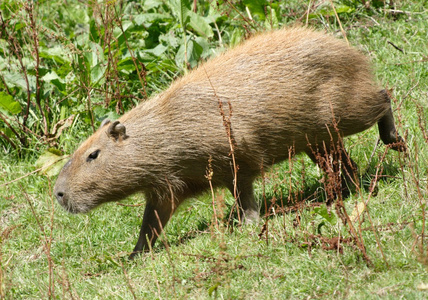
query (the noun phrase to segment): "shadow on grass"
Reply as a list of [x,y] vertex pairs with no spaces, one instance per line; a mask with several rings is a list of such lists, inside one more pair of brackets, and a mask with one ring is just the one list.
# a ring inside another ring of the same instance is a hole
[[[276,190],[267,187],[264,195],[261,200],[260,216],[270,218],[274,215],[294,212],[301,209],[319,206],[327,202],[327,195],[325,191],[325,175],[319,180],[311,180],[301,189],[295,189],[291,190],[282,185]],[[372,191],[372,198],[377,195],[379,182],[391,182],[398,178],[398,175],[401,171],[397,163],[384,161],[379,167],[378,162],[372,162],[365,170],[364,174],[359,176],[359,186],[365,193]],[[210,229],[212,220],[201,219],[195,225],[193,229],[173,239],[168,239],[168,245],[178,246],[194,239],[202,233],[208,234]],[[236,208],[233,204],[226,203],[226,213],[224,219],[219,221],[227,225],[231,232],[237,227],[241,226]],[[356,195],[358,188],[354,187],[344,192],[342,196],[344,200],[351,195]],[[156,252],[162,251],[166,248],[165,243],[160,242],[154,249]]]
[[[282,186],[279,190],[268,190],[261,202],[261,216],[266,216],[266,212],[270,211],[274,208],[276,213],[285,213],[290,212],[302,207],[309,206],[319,206],[320,204],[327,203],[328,199],[325,187],[326,174],[321,179],[306,185],[302,189],[290,190]],[[345,201],[351,195],[356,195],[359,189],[367,193],[371,191],[374,197],[377,195],[379,182],[391,182],[397,179],[401,171],[400,167],[394,162],[388,162],[384,161],[379,168],[378,162],[373,162],[365,169],[364,174],[358,176],[358,189],[354,184],[350,185],[342,192],[342,196]],[[268,216],[273,214],[267,213]]]

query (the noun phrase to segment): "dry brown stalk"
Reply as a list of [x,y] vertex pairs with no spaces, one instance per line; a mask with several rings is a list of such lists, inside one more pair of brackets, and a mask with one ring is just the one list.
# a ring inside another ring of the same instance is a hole
[[219,221],[217,215],[216,201],[213,187],[212,180],[213,173],[212,164],[212,156],[210,156],[208,160],[208,164],[205,177],[208,181],[209,183],[212,200],[213,214],[213,222],[217,231],[219,228]]
[[[231,121],[232,113],[232,106],[230,100],[228,100],[228,109],[229,113],[227,117],[223,108],[223,103],[218,96],[214,87],[204,67],[205,73],[212,89],[215,97],[218,101],[218,105],[220,113],[222,117],[224,127],[226,131],[227,136],[230,149],[230,155],[232,159],[233,175],[234,179],[233,180],[233,194],[235,201],[235,205],[237,209],[237,214],[239,223],[241,223],[241,219],[239,199],[239,194],[237,184],[237,179],[239,167],[238,166],[235,159],[235,152],[236,144],[233,135]],[[232,208],[231,213],[232,215],[233,210]],[[230,217],[231,220],[231,214]]]

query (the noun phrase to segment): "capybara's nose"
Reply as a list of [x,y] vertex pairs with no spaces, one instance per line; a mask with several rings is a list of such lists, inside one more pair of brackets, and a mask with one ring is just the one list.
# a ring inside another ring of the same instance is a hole
[[55,195],[57,199],[58,202],[62,205],[66,204],[64,203],[65,199],[65,193],[61,191],[57,191]]

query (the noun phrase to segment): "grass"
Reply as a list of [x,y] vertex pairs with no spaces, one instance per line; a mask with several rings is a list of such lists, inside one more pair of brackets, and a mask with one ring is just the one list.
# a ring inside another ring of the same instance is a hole
[[[428,253],[426,237],[426,201],[428,194],[427,86],[428,82],[426,38],[428,34],[428,8],[422,3],[416,6],[404,0],[397,9],[407,12],[393,18],[379,13],[365,15],[363,10],[343,18],[342,24],[350,42],[368,54],[374,63],[376,74],[382,84],[393,90],[395,115],[399,130],[406,138],[409,150],[407,156],[391,151],[386,152],[383,144],[375,147],[378,134],[376,128],[344,140],[346,147],[359,167],[363,180],[370,182],[380,167],[385,177],[379,179],[375,193],[362,189],[343,201],[348,215],[355,214],[357,205],[363,201],[369,203],[360,223],[353,223],[366,250],[366,257],[355,242],[347,241],[351,236],[350,225],[342,223],[334,204],[329,216],[325,204],[318,204],[323,193],[322,175],[306,156],[299,155],[290,162],[275,166],[254,186],[260,202],[276,202],[275,212],[261,224],[229,227],[228,218],[234,199],[227,191],[215,190],[215,198],[225,202],[219,228],[214,227],[210,193],[186,202],[172,218],[163,237],[151,252],[131,262],[126,259],[137,239],[144,206],[130,207],[109,203],[85,215],[71,215],[62,210],[51,195],[55,178],[33,174],[10,184],[4,185],[34,170],[34,162],[44,146],[21,159],[9,151],[0,151],[0,298],[13,299],[63,298],[68,299],[197,299],[212,298],[243,299],[331,298],[362,299],[426,299],[428,291]],[[69,151],[78,145],[85,126],[70,128],[62,142]],[[285,203],[290,195],[292,200],[310,196],[300,207],[285,206],[285,213],[279,213],[281,199]],[[313,25],[323,28],[329,23],[329,31],[338,32],[339,25],[319,17]],[[122,202],[126,204],[145,204],[142,196],[136,195]],[[334,243],[336,237],[342,238],[340,244]],[[391,43],[403,50],[399,52]]]

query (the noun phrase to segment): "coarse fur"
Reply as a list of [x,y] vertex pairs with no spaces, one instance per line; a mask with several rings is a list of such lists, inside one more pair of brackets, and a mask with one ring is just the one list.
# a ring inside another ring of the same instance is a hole
[[119,200],[137,192],[143,192],[147,200],[139,241],[134,249],[135,253],[149,249],[176,208],[182,201],[207,189],[210,185],[205,176],[210,157],[213,173],[212,182],[213,186],[224,186],[233,192],[234,178],[231,166],[231,147],[219,105],[221,101],[224,116],[230,117],[230,133],[234,143],[234,154],[238,168],[237,182],[240,204],[247,219],[258,219],[258,207],[253,195],[252,183],[261,170],[288,158],[290,147],[295,153],[306,152],[315,161],[315,157],[308,145],[330,145],[334,122],[343,137],[366,130],[378,122],[382,140],[387,144],[403,141],[396,133],[389,98],[375,82],[369,63],[365,56],[342,41],[320,32],[303,28],[291,28],[258,34],[240,45],[208,61],[173,83],[170,88],[128,112],[114,123],[107,121],[86,141],[81,145],[60,173],[55,188],[58,201],[69,211],[75,213],[86,212],[102,203]]

